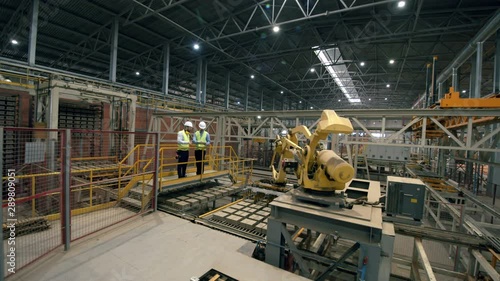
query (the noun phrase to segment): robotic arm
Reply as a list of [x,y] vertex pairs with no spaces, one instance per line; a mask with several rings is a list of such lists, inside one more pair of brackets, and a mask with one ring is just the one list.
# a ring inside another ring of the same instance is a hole
[[[284,171],[284,163],[286,159],[297,159],[298,165],[295,171],[299,183],[304,189],[309,190],[331,192],[337,190],[341,190],[345,188],[345,184],[353,178],[355,173],[353,167],[342,159],[334,152],[330,150],[326,150],[316,151],[316,148],[321,141],[326,139],[330,133],[338,134],[343,133],[348,134],[353,132],[352,125],[348,119],[340,117],[332,110],[324,110],[314,133],[311,133],[307,127],[303,126],[299,126],[295,128],[288,134],[283,134],[277,141],[276,149],[273,158],[277,154],[281,154],[280,169],[278,173],[272,165],[274,182],[286,182],[286,175]],[[297,137],[298,133],[304,135],[309,143],[303,147],[298,146]]]

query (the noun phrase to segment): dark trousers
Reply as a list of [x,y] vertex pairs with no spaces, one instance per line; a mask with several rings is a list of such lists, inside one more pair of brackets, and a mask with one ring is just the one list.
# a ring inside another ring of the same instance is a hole
[[[195,158],[197,162],[196,163],[197,170],[196,174],[198,175],[203,174],[204,170],[204,163],[202,162],[205,158],[206,150],[195,150]],[[199,161],[201,162],[198,162]]]
[[189,151],[185,151],[177,150],[178,159],[178,163],[179,163],[177,166],[178,177],[181,178],[186,177],[186,174],[187,164],[183,164],[186,163],[188,161],[189,155]]

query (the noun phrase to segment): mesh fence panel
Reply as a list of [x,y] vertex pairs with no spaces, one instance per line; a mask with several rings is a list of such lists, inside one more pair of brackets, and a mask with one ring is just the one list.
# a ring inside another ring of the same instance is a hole
[[61,158],[63,132],[55,130],[48,130],[5,128],[3,134],[3,145],[2,150],[4,157],[2,174],[3,188],[3,218],[4,256],[6,264],[6,275],[9,275],[44,255],[62,244],[61,229],[61,221],[58,214],[61,207],[61,169],[62,165]]
[[153,196],[153,175],[155,171],[155,135],[150,133],[149,140],[150,144],[133,145],[137,136],[144,141],[146,133],[87,131],[71,130],[71,177],[70,198],[71,220],[71,239],[74,240],[122,221],[150,209]]

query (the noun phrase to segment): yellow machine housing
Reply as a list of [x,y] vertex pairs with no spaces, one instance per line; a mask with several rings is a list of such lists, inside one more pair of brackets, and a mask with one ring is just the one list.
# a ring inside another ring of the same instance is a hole
[[460,94],[452,87],[450,87],[450,92],[446,94],[444,98],[440,100],[440,107],[443,108],[500,108],[500,99],[497,95],[493,95],[488,97],[480,98],[460,98]]
[[[286,159],[296,159],[298,163],[298,167],[295,171],[299,185],[306,190],[321,191],[327,191],[343,190],[345,187],[345,183],[349,182],[354,176],[354,171],[353,167],[342,159],[334,152],[330,150],[325,150],[317,151],[317,147],[320,141],[325,140],[330,133],[338,134],[342,133],[346,134],[350,134],[353,130],[351,122],[346,118],[339,117],[333,110],[324,110],[319,121],[315,131],[311,133],[308,128],[302,125],[292,129],[290,133],[281,137],[277,143],[275,154],[280,154],[280,168],[278,172],[272,165],[273,175],[275,182],[286,182],[286,173],[281,169],[282,163]],[[298,145],[297,137],[298,133],[304,135],[309,144],[302,147]]]

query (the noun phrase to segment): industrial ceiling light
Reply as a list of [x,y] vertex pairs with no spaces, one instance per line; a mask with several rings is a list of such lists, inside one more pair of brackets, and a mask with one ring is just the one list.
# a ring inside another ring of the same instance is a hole
[[386,87],[389,88],[390,86],[390,84],[387,84]]
[[238,100],[237,104],[239,105],[240,103]]
[[199,44],[194,44],[193,47],[196,51],[197,50],[200,48]]
[[278,26],[274,26],[273,28],[273,32],[277,33],[278,32],[280,31],[280,27]]
[[137,70],[135,73],[136,76],[139,76],[140,74],[139,70],[138,72]]
[[14,45],[18,45],[19,43],[17,40],[13,39],[12,38],[11,43]]
[[338,101],[339,102],[341,102],[340,98]]
[[384,99],[387,100],[387,98]]
[[365,66],[365,62],[361,62],[360,65],[361,66]]
[[398,8],[402,8],[405,7],[406,3],[406,1],[399,1],[397,5]]
[[312,105],[310,108],[311,109],[313,109]]
[[371,98],[369,98],[369,101],[371,101]]
[[394,64],[395,62],[396,61],[392,59],[388,62],[391,64]]
[[257,119],[261,119],[261,118],[260,114],[258,117],[257,115]]
[[462,90],[462,93],[466,93],[466,90]]
[[299,101],[299,103],[302,103],[302,101]]
[[256,77],[253,75],[251,75],[250,78],[253,79]]
[[311,73],[315,72],[315,70],[316,69],[312,68],[310,70]]
[[283,92],[285,91],[280,91],[281,94],[285,93]]

